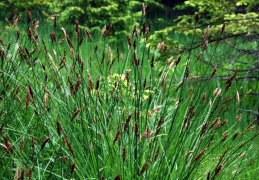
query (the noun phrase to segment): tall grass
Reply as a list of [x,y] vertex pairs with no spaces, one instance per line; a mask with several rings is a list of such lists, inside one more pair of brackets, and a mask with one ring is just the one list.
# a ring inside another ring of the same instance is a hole
[[[142,28],[136,27],[125,39],[124,47],[115,45],[110,43],[110,33],[112,29],[104,28],[98,40],[92,40],[88,31],[79,28],[79,22],[76,22],[74,35],[65,32],[65,28],[61,30],[54,25],[48,33],[39,34],[36,21],[32,21],[30,11],[26,11],[28,20],[26,31],[20,31],[10,23],[10,28],[1,32],[0,91],[1,152],[0,161],[0,175],[6,179],[18,178],[41,179],[174,179],[233,179],[256,178],[258,151],[256,140],[258,135],[255,117],[246,113],[240,114],[237,109],[245,102],[250,91],[242,93],[236,91],[234,79],[238,76],[238,69],[223,83],[219,83],[212,77],[218,72],[217,67],[213,68],[203,65],[201,60],[189,59],[193,54],[189,54],[170,59],[166,65],[161,67],[156,60],[163,51],[164,45],[161,41],[156,49],[150,49],[147,45],[150,26],[142,19]],[[198,81],[195,75],[200,72],[199,76],[209,76],[205,81]],[[202,42],[204,54],[207,52],[205,32]],[[218,45],[217,44],[208,60],[212,62]]]

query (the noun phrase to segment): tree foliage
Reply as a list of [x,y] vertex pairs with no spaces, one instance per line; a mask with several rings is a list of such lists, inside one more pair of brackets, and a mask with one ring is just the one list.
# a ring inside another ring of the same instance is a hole
[[[209,42],[212,41],[214,42],[215,38],[221,33],[222,25],[225,22],[225,35],[230,37],[234,35],[236,38],[240,33],[240,36],[247,35],[247,36],[259,34],[259,15],[258,11],[259,7],[259,1],[253,0],[223,0],[219,1],[215,0],[202,0],[198,1],[194,0],[187,0],[182,4],[176,5],[172,10],[181,15],[177,16],[169,26],[163,29],[158,31],[150,37],[152,47],[156,47],[157,43],[164,41],[169,51],[174,54],[178,54],[184,51],[183,45],[174,39],[167,36],[166,34],[171,34],[169,33],[175,32],[186,35],[194,34],[195,33],[197,37],[201,37],[208,26],[209,26]],[[197,25],[194,16],[196,14],[200,15]]]

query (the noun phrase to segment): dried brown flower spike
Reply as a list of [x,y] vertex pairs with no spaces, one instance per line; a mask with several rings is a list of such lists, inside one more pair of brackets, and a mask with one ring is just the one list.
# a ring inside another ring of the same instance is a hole
[[45,147],[46,143],[51,139],[51,137],[47,137],[43,142],[41,146],[41,150]]

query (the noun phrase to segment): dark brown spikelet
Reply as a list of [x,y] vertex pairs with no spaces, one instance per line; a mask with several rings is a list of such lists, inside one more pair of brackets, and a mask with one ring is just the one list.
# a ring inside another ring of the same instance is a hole
[[76,35],[78,38],[80,34],[79,25],[79,21],[77,19],[75,22],[75,29]]
[[110,37],[112,34],[112,24],[109,25],[108,36]]
[[137,44],[137,39],[135,39],[133,43],[133,46],[134,50],[135,50],[137,45],[136,42]]
[[105,25],[102,30],[101,32],[101,36],[105,38],[106,36],[107,31],[106,26],[107,25]]
[[56,122],[57,126],[57,130],[59,137],[61,134],[62,128],[60,123],[58,119],[57,120]]
[[68,148],[71,154],[75,157],[75,154],[72,146],[69,140],[68,141],[68,137],[67,134],[64,138],[64,141]]
[[23,180],[25,179],[25,175],[26,171],[24,167],[22,170],[20,179]]
[[124,131],[128,131],[129,123],[131,119],[132,115],[132,113],[127,117],[126,122],[124,126]]
[[202,52],[200,52],[196,60],[196,64],[198,62],[202,54]]
[[178,65],[181,59],[181,56],[179,56],[175,61],[174,63],[176,67]]
[[19,170],[16,170],[14,178],[14,180],[18,180],[19,176]]
[[202,102],[203,103],[205,101],[206,97],[206,93],[207,92],[203,93]]
[[152,104],[151,103],[153,98],[151,97],[153,96],[151,92],[149,95],[149,98],[148,105]]
[[64,38],[62,39],[58,42],[58,46],[59,45],[64,41]]
[[160,118],[160,120],[158,122],[156,130],[156,135],[160,133],[159,132],[163,123],[164,123],[164,119],[162,118]]
[[178,86],[175,91],[177,92],[183,84],[185,82],[182,81]]
[[222,139],[221,142],[225,141],[229,135],[229,133],[228,135],[226,130],[222,135]]
[[220,117],[219,117],[215,119],[211,124],[209,128],[210,131],[220,120]]
[[123,149],[123,152],[122,157],[123,163],[124,163],[126,159],[127,150],[125,146]]
[[5,17],[5,19],[9,27],[11,27],[11,25],[8,19]]
[[196,161],[200,159],[204,154],[207,149],[206,147],[205,149],[204,149],[195,157],[194,161]]
[[207,180],[210,180],[210,171],[207,175]]
[[2,146],[4,148],[5,152],[8,152],[9,150],[7,146],[1,143],[0,142],[0,146]]
[[52,30],[50,36],[53,44],[53,42],[56,42],[56,36],[54,32]]
[[81,110],[81,108],[77,110],[74,112],[74,114],[72,118],[71,119],[71,123],[73,121]]
[[32,178],[33,169],[31,165],[29,169],[28,176],[29,180],[33,179]]
[[77,81],[75,85],[74,95],[75,94],[76,94],[79,89],[79,87],[81,83],[81,76],[79,75],[77,75]]
[[136,121],[134,126],[135,130],[135,136],[138,137],[139,137],[139,132],[138,121]]
[[74,172],[76,167],[76,163],[74,163],[76,162],[72,163],[70,171],[70,176],[72,176],[73,172]]
[[2,130],[5,124],[6,123],[2,123],[1,127],[0,128],[0,134]]
[[92,78],[88,70],[87,72],[89,84],[88,89],[89,91],[93,90],[94,86]]
[[189,98],[191,98],[193,91],[193,87],[191,87],[190,90],[189,94]]
[[121,180],[121,174],[117,174],[119,175],[115,176],[115,180]]
[[88,30],[84,29],[86,40],[89,38],[92,42],[93,41],[91,36]]
[[126,80],[128,83],[130,79],[129,78],[129,72],[132,70],[130,69],[128,70],[126,70],[126,74],[124,80]]
[[53,24],[56,30],[57,26],[57,17],[59,17],[59,15],[58,14],[54,14],[52,17],[54,18],[54,24]]
[[198,13],[196,13],[195,16],[195,22],[197,23],[200,18],[200,14]]
[[137,26],[138,25],[134,25],[133,36],[134,34],[137,38],[138,40],[139,35],[138,37]]
[[83,73],[84,69],[84,61],[82,59],[80,62],[81,73]]
[[17,42],[20,36],[20,32],[17,28],[16,33],[17,35],[16,40]]
[[150,62],[151,69],[152,68],[154,67],[154,62],[155,58],[153,54],[151,61]]
[[27,25],[29,25],[29,24],[32,20],[31,14],[29,10],[26,8],[24,9],[26,9],[27,17]]
[[130,51],[131,47],[131,39],[129,35],[127,35],[128,48]]
[[18,9],[15,9],[11,14],[8,19],[9,20],[10,20],[14,17],[16,16],[16,11],[17,13]]
[[225,21],[224,23],[221,30],[221,34],[219,35],[222,35],[225,29],[226,23],[225,25]]
[[24,144],[25,138],[23,136],[20,146],[20,152],[21,154],[24,146]]
[[142,7],[142,17],[144,17],[146,15],[146,11],[147,5],[146,6],[143,2]]
[[94,89],[98,90],[100,85],[100,80],[101,76],[100,75],[96,83],[96,88]]
[[121,133],[121,129],[119,124],[118,127],[116,135],[114,139],[113,144],[114,145],[116,141],[120,138]]
[[5,135],[3,137],[5,144],[6,148],[7,146],[8,151],[9,149],[13,150],[13,146],[12,145],[9,141]]
[[73,93],[74,91],[74,86],[70,77],[71,76],[68,76],[68,80],[70,88],[70,92]]
[[146,36],[146,40],[148,40],[149,36],[150,29],[148,27],[147,29]]
[[223,165],[224,164],[220,164],[217,168],[216,166],[215,172],[215,176],[216,176],[222,171]]
[[212,73],[211,74],[210,78],[212,78],[215,74],[217,70],[217,64],[214,68]]
[[146,34],[146,21],[144,21],[142,26],[142,30],[143,36]]
[[101,180],[105,180],[105,176],[103,175],[102,174]]
[[252,162],[248,165],[248,167],[256,163],[257,160],[256,160]]
[[28,86],[31,97],[34,98],[34,94],[32,89],[30,85],[30,83]]
[[13,27],[15,28],[16,27],[18,23],[21,18],[21,13],[18,17],[13,19]]
[[146,162],[143,166],[141,170],[140,175],[142,175],[145,171],[147,168],[149,164],[149,162]]
[[227,99],[222,103],[225,104],[233,99],[233,97],[231,97]]
[[157,149],[154,160],[155,162],[159,154],[160,149],[160,145]]
[[210,27],[209,25],[204,33],[202,38],[201,39],[201,45],[202,45],[206,44],[205,39],[207,36],[209,31],[209,27]]
[[26,95],[26,104],[25,108],[28,108],[30,102],[32,101],[30,95],[30,88],[28,87]]
[[41,150],[45,147],[46,143],[51,139],[51,137],[47,137],[43,142],[41,146]]
[[[3,47],[4,46],[4,42],[0,37],[0,43]],[[1,57],[3,58],[5,54],[5,51],[3,49],[2,52]],[[1,51],[0,50],[0,52],[1,52]]]
[[73,50],[74,46],[73,41],[70,39],[68,35],[65,36],[67,37],[65,37],[71,49],[72,48]]
[[235,72],[231,77],[227,79],[226,84],[228,84],[232,83],[233,78],[234,79],[238,72],[239,68],[238,67],[235,71]]

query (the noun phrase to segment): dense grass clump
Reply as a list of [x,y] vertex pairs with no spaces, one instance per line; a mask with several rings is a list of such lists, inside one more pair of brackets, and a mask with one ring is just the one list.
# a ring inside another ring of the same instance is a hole
[[[26,30],[20,30],[11,23],[9,28],[1,32],[0,61],[0,144],[1,148],[0,163],[0,176],[9,179],[27,178],[32,179],[139,179],[232,179],[256,178],[258,151],[256,141],[258,135],[255,116],[250,116],[245,111],[242,115],[237,109],[244,103],[251,90],[241,93],[237,91],[235,79],[238,75],[238,68],[223,82],[218,82],[213,78],[217,71],[217,66],[212,69],[200,61],[207,50],[206,39],[209,29],[206,30],[201,40],[201,54],[195,57],[191,53],[170,58],[165,66],[160,66],[156,59],[163,53],[165,44],[162,42],[158,44],[157,49],[150,49],[148,45],[149,34],[152,24],[148,24],[143,20],[141,28],[135,26],[132,33],[125,37],[125,44],[118,46],[110,41],[112,27],[104,27],[98,40],[94,40],[87,29],[80,29],[79,22],[75,22],[75,35],[67,33],[65,28],[57,28],[56,14],[51,19],[55,22],[50,32],[39,34],[38,29],[38,21],[32,21],[31,13],[27,10],[28,21]],[[207,76],[206,80],[202,81],[197,76]],[[224,33],[224,25],[219,36]],[[213,54],[208,60],[213,61]]]

